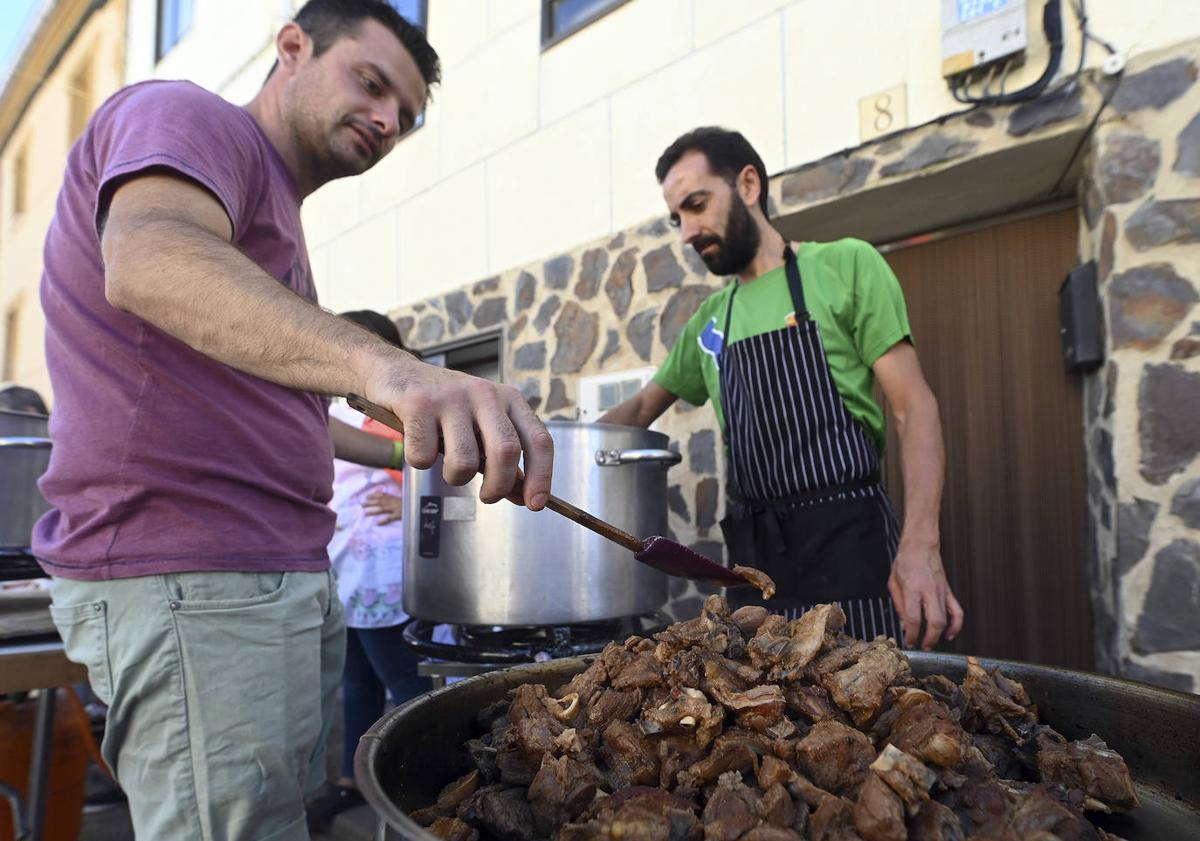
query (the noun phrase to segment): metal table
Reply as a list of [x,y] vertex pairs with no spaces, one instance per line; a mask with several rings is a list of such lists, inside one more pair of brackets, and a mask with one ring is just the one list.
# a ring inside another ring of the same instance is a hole
[[0,694],[40,690],[36,713],[27,796],[23,798],[16,791],[0,783],[0,795],[9,801],[13,810],[16,841],[42,841],[44,829],[50,752],[52,748],[56,694],[57,687],[88,681],[86,668],[67,659],[61,642],[57,636],[0,640]]

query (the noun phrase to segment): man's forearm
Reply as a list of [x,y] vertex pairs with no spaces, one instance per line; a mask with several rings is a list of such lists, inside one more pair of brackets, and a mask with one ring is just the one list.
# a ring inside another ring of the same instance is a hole
[[897,414],[897,421],[904,489],[905,514],[901,537],[901,545],[911,544],[936,549],[940,546],[939,515],[944,479],[944,446],[936,401],[931,396],[926,400],[919,400],[902,415]]
[[391,465],[395,452],[395,446],[392,440],[360,430],[335,418],[330,417],[330,431],[335,457],[341,460],[372,467],[383,468]]
[[292,388],[329,394],[364,391],[364,373],[374,363],[390,358],[415,360],[352,323],[324,311],[286,288],[225,240],[193,225],[166,220],[146,223],[135,230],[126,230],[106,251],[107,293],[111,304],[140,317],[205,354],[245,372]]

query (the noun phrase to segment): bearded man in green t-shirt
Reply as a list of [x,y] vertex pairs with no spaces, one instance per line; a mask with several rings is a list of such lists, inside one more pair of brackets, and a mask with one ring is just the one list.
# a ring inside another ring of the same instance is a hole
[[[882,633],[929,649],[943,636],[952,640],[962,628],[963,612],[947,581],[940,554],[938,515],[943,484],[944,451],[937,405],[920,368],[899,283],[879,252],[863,241],[787,243],[767,218],[767,174],[760,156],[740,133],[708,126],[682,135],[661,155],[655,171],[674,226],[714,274],[735,279],[700,305],[652,381],[637,395],[606,413],[600,421],[647,427],[680,397],[696,406],[712,399],[728,452],[727,514],[721,523],[730,557],[768,572],[779,588],[770,608],[795,617],[816,603],[836,601],[846,610],[848,633],[869,640]],[[886,439],[884,415],[873,396],[877,380],[898,424],[906,505],[903,529],[898,523],[880,479],[880,459]],[[730,601],[753,599],[736,589]]]

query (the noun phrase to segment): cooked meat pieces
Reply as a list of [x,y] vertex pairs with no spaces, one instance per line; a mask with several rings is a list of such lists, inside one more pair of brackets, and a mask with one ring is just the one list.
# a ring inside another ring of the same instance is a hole
[[604,731],[600,754],[609,769],[609,776],[615,789],[636,785],[656,785],[659,780],[659,765],[656,745],[649,741],[638,726],[622,721],[612,721]]
[[678,774],[678,783],[680,788],[687,792],[694,792],[704,785],[713,782],[727,772],[753,772],[757,764],[756,754],[743,742],[730,742],[715,746],[709,754]]
[[427,829],[432,834],[447,841],[479,841],[479,832],[468,824],[454,817],[441,817],[434,821]]
[[657,686],[664,682],[663,665],[655,657],[653,651],[645,651],[635,655],[612,679],[612,686],[619,690]]
[[859,792],[853,811],[853,821],[855,829],[865,841],[906,841],[905,812],[904,806],[898,795],[877,775],[872,774],[866,779]]
[[539,836],[549,837],[557,827],[578,817],[591,803],[597,791],[605,781],[601,774],[594,766],[587,765],[564,756],[557,759],[547,758],[529,786],[527,794],[533,822]]
[[911,672],[907,661],[891,640],[878,640],[870,644],[868,648],[854,664],[834,673],[828,673],[824,676],[823,683],[835,703],[849,714],[857,726],[867,725],[879,712],[886,692],[891,686],[911,680]]
[[659,789],[640,787],[615,791],[610,797],[601,798],[574,823],[564,825],[555,836],[556,841],[698,841],[702,836],[701,825],[690,802]]
[[608,689],[600,689],[588,703],[585,712],[588,723],[592,728],[602,732],[607,725],[613,721],[628,721],[635,717],[640,709],[643,699],[643,692],[638,689],[623,691]]
[[694,733],[697,742],[703,747],[709,744],[721,728],[725,712],[721,706],[709,704],[702,691],[685,687],[671,694],[669,700],[645,711],[640,723],[643,731],[648,734],[664,732],[679,732]]
[[934,800],[926,800],[916,815],[908,823],[910,841],[967,841],[960,820],[951,809]]
[[672,625],[649,640],[635,636],[607,647],[586,669],[552,692],[539,685],[520,686],[476,716],[477,736],[465,742],[468,774],[444,788],[436,803],[412,815],[448,841],[696,841],[706,836],[714,841],[871,841],[908,838],[920,841],[1108,841],[1083,817],[1084,809],[1120,811],[1138,804],[1127,766],[1097,737],[1072,743],[1036,720],[1037,709],[1021,685],[972,661],[962,688],[940,675],[913,680],[908,660],[891,640],[858,641],[842,634],[846,616],[837,605],[821,605],[792,622],[755,607],[731,611],[723,598],[712,596],[696,619]]
[[922,690],[909,689],[893,702],[899,713],[888,740],[899,749],[911,754],[924,761],[945,768],[950,768],[959,764],[963,759],[969,740],[965,732],[954,720],[946,707]]
[[796,808],[791,796],[781,783],[776,783],[766,789],[758,802],[759,814],[763,822],[782,828],[795,828],[797,819]]
[[823,687],[792,684],[785,689],[785,698],[789,713],[812,723],[829,719],[838,719],[848,723],[844,715],[833,703],[827,690]]
[[773,580],[763,571],[753,567],[735,565],[732,569],[733,573],[741,577],[753,586],[759,589],[763,599],[768,600],[775,596],[776,586]]
[[1020,683],[1005,678],[997,668],[990,673],[985,670],[976,658],[969,657],[963,689],[967,704],[967,724],[973,731],[986,728],[988,732],[1005,736],[1016,741],[1019,737],[1015,727],[1037,723],[1037,709]]
[[766,607],[753,605],[746,605],[733,611],[730,618],[746,639],[751,638],[770,614]]
[[720,776],[716,791],[709,797],[702,815],[705,841],[734,841],[760,823],[758,798],[750,788],[743,783],[740,773],[730,771]]
[[1036,737],[1037,759],[1037,770],[1042,781],[1059,783],[1066,787],[1081,790],[1089,800],[1085,800],[1086,807],[1103,811],[1125,812],[1140,805],[1128,767],[1121,756],[1107,747],[1106,743],[1094,734],[1085,740],[1069,742],[1050,728],[1042,728]]
[[889,786],[901,800],[909,817],[915,815],[930,798],[930,790],[936,781],[936,776],[918,759],[898,749],[893,744],[887,744],[870,767],[871,771]]
[[434,804],[428,807],[412,812],[409,816],[419,824],[427,826],[439,818],[453,816],[461,804],[478,790],[482,776],[478,770],[474,770],[446,785],[440,792]]
[[817,722],[796,747],[796,764],[818,787],[837,794],[847,794],[856,790],[865,777],[869,766],[876,756],[875,749],[867,736],[860,731],[835,721]]
[[480,788],[459,807],[457,817],[468,824],[482,828],[501,841],[530,841],[536,836],[525,788],[511,788],[499,785]]

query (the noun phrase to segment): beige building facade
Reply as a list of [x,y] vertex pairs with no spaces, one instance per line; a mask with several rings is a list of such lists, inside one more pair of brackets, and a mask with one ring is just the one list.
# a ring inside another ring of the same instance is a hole
[[11,381],[38,390],[49,403],[52,396],[43,353],[44,325],[38,291],[42,268],[42,250],[69,150],[97,105],[120,87],[124,72],[125,12],[123,0],[57,0],[44,4],[0,98],[0,316],[0,381]]

